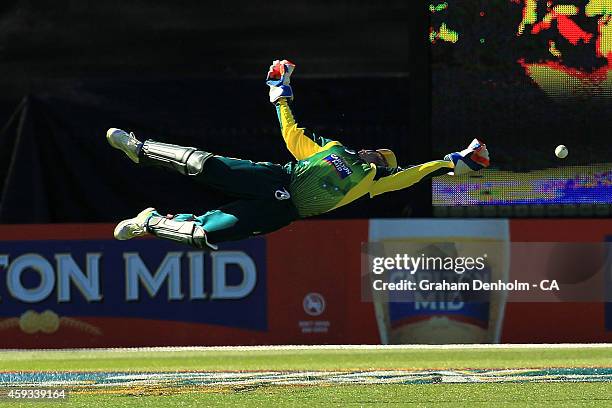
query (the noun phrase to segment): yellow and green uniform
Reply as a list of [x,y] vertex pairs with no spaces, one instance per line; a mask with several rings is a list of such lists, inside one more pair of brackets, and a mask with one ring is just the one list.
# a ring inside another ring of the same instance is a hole
[[286,99],[282,97],[276,105],[282,135],[288,149],[297,161],[283,165],[230,158],[215,155],[206,160],[203,171],[197,177],[202,183],[225,192],[237,199],[229,204],[199,216],[191,214],[179,214],[174,217],[178,221],[194,221],[205,230],[209,241],[214,244],[225,241],[241,239],[274,231],[283,227],[298,219],[313,216],[330,211],[367,195],[371,197],[390,191],[406,188],[429,176],[445,173],[454,167],[451,161],[438,160],[404,169],[380,167],[362,160],[357,151],[346,148],[340,142],[317,136],[298,126]]
[[287,100],[283,98],[279,100],[276,106],[282,134],[288,149],[298,161],[285,166],[291,175],[291,181],[289,189],[293,201],[301,218],[313,216],[333,210],[366,195],[372,197],[390,191],[398,190],[411,186],[429,175],[447,172],[454,167],[451,162],[442,160],[434,161],[404,169],[400,168],[382,168],[361,159],[357,151],[346,148],[340,142],[316,136],[297,125]]

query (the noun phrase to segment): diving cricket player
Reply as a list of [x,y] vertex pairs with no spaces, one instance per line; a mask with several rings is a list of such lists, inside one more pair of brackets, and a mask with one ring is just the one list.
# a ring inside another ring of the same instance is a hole
[[145,209],[134,218],[121,221],[114,230],[114,237],[119,240],[126,240],[148,234],[205,249],[217,249],[217,244],[225,241],[238,240],[278,230],[297,220],[328,212],[366,196],[372,197],[411,186],[425,178],[448,173],[456,175],[479,170],[489,165],[489,155],[485,145],[475,138],[466,150],[449,154],[443,159],[403,168],[398,166],[395,154],[389,149],[367,150],[352,150],[338,141],[317,136],[298,125],[289,106],[294,94],[289,81],[296,66],[287,60],[276,60],[270,67],[266,81],[269,88],[270,101],[275,106],[283,139],[295,160],[284,165],[224,157],[193,147],[186,147],[149,140],[139,141],[134,134],[115,128],[109,129],[106,136],[111,146],[123,151],[134,163],[169,168],[208,186],[238,197],[236,201],[200,215],[189,214],[163,215],[152,208]]

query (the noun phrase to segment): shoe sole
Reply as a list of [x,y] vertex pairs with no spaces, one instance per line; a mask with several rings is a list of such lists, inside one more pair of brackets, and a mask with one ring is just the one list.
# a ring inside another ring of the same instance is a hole
[[135,224],[139,226],[143,224],[146,220],[145,217],[147,217],[156,210],[151,207],[140,212],[136,217],[129,219],[124,220],[119,223],[116,227],[113,234],[116,240],[128,240],[140,236],[145,235],[146,231],[142,230],[141,232],[135,233],[130,230],[129,226]]

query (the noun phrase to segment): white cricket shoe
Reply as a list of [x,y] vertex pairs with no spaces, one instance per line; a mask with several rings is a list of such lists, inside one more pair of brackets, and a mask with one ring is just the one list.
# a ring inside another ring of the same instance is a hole
[[147,234],[146,227],[146,223],[155,210],[154,208],[147,208],[139,213],[136,217],[121,221],[116,227],[114,231],[114,237],[118,240],[127,240]]
[[451,175],[459,175],[480,170],[489,166],[490,162],[489,155],[486,145],[477,139],[474,139],[468,147],[460,152],[451,153],[446,155],[444,159],[453,162],[454,166],[453,172],[448,173]]
[[115,148],[123,151],[133,162],[138,163],[139,161],[138,154],[142,146],[142,144],[135,136],[133,132],[128,133],[120,129],[114,128],[110,128],[107,132],[106,137],[110,145]]

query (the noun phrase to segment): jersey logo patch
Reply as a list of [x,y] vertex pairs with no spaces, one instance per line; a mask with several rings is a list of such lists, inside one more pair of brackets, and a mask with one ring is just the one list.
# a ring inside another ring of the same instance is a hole
[[281,190],[276,190],[275,193],[275,198],[278,200],[286,200],[291,198],[290,193],[284,188]]
[[342,158],[335,154],[331,154],[323,159],[323,160],[334,167],[334,168],[341,179],[344,179],[352,174],[352,170],[350,169]]

